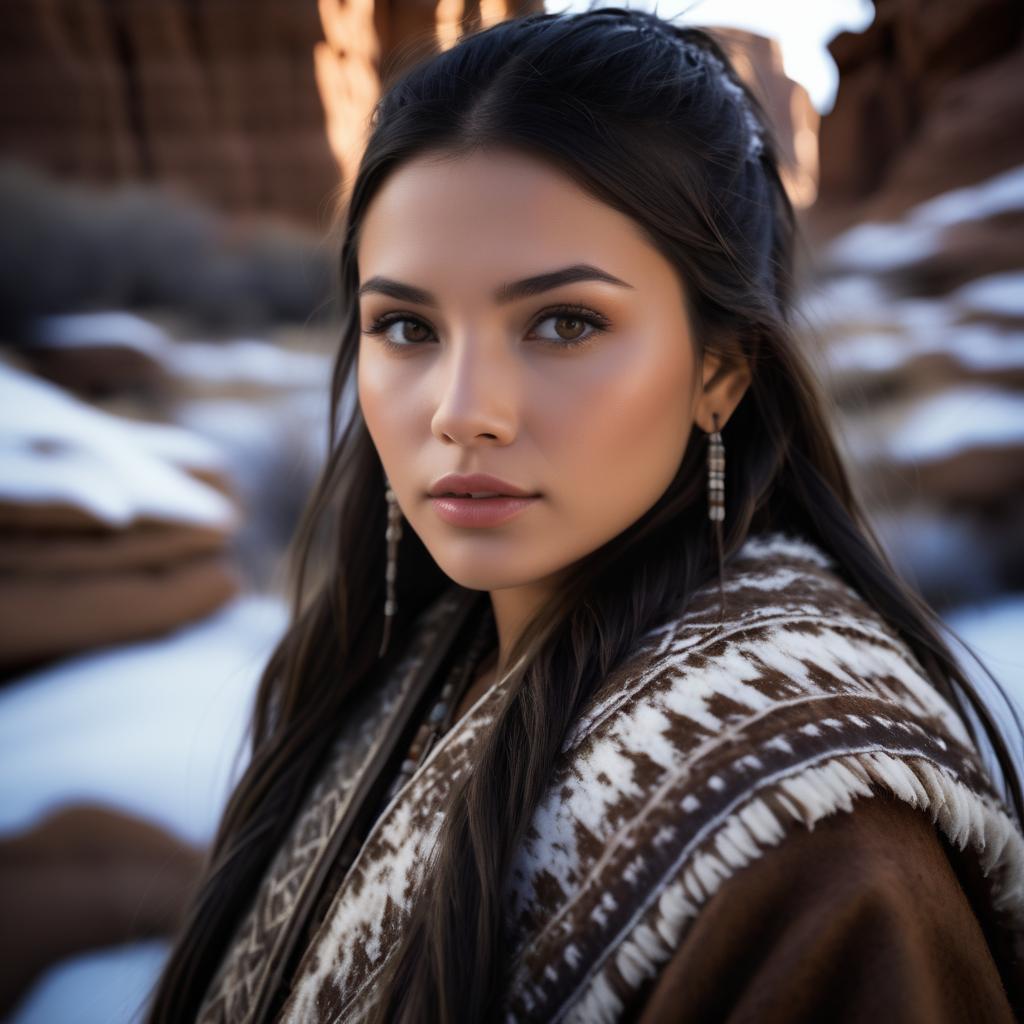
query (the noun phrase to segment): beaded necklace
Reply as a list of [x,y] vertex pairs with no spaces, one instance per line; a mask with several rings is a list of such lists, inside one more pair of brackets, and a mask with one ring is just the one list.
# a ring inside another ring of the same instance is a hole
[[491,638],[492,630],[489,615],[482,615],[478,621],[471,640],[463,657],[453,666],[425,720],[420,724],[408,751],[386,793],[380,806],[384,807],[415,772],[429,754],[434,745],[451,727],[457,707],[470,686],[473,675]]
[[[419,727],[405,757],[382,799],[376,804],[374,821],[424,760],[436,742],[451,726],[455,710],[468,688],[474,673],[487,646],[493,642],[493,619],[485,613],[479,619],[464,654],[454,664],[428,714]],[[324,881],[322,889],[304,926],[302,942],[298,943],[283,977],[279,995],[282,999],[289,990],[296,964],[323,920],[337,889],[361,847],[374,822],[370,822],[363,830],[353,832],[347,839]]]

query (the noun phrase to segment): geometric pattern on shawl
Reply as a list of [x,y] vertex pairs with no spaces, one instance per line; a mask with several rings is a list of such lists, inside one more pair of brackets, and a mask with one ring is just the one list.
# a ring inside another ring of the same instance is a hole
[[[777,538],[747,546],[741,573],[726,588],[743,609],[723,631],[697,616],[664,628],[644,670],[633,664],[607,686],[569,741],[574,756],[539,809],[518,861],[512,893],[512,914],[522,941],[506,1007],[508,1020],[614,1022],[636,989],[668,960],[701,906],[732,873],[780,841],[795,824],[811,828],[823,816],[853,807],[852,798],[875,795],[878,787],[924,810],[959,849],[973,845],[1003,924],[1016,939],[1017,957],[1024,955],[1024,841],[983,770],[961,720],[934,688],[905,642],[856,593],[832,575],[829,559],[806,543]],[[712,595],[703,605],[710,617],[718,608]],[[784,565],[802,555],[803,566]]]
[[[666,963],[700,908],[727,878],[799,827],[811,828],[825,815],[853,809],[853,800],[884,790],[920,809],[960,850],[971,849],[987,879],[994,908],[1019,945],[1024,931],[1024,839],[991,785],[959,717],[932,685],[903,639],[836,573],[831,558],[807,541],[778,533],[750,538],[725,566],[726,616],[719,621],[717,579],[700,589],[680,616],[646,633],[636,651],[605,679],[566,740],[552,781],[517,852],[506,894],[507,921],[513,952],[502,1016],[509,1021],[615,1022],[646,979]],[[302,961],[278,1020],[289,1023],[359,1021],[375,996],[374,982],[399,938],[424,876],[450,789],[473,764],[473,754],[505,697],[498,679],[442,739],[382,812],[340,885]],[[311,821],[332,786],[344,792],[352,766],[347,762],[306,812]]]
[[349,806],[351,796],[382,741],[388,719],[399,709],[424,654],[432,647],[434,638],[455,607],[450,590],[420,614],[413,627],[413,641],[379,689],[363,694],[344,723],[327,756],[325,764],[241,919],[205,994],[195,1024],[240,1024],[252,1021],[259,994],[293,924],[296,908],[307,894],[333,833]]

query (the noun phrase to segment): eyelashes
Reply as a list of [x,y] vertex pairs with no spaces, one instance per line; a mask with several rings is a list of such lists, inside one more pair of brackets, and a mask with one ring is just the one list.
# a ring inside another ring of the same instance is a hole
[[[607,317],[586,307],[574,305],[564,305],[541,312],[535,320],[532,329],[550,319],[569,319],[581,321],[592,328],[590,332],[576,339],[546,338],[539,339],[558,348],[572,348],[585,345],[598,335],[610,329],[611,323]],[[391,312],[376,318],[361,333],[377,337],[384,347],[393,350],[406,350],[420,346],[424,341],[395,341],[387,335],[392,325],[406,322],[415,324],[430,330],[429,325],[419,317],[411,314]]]

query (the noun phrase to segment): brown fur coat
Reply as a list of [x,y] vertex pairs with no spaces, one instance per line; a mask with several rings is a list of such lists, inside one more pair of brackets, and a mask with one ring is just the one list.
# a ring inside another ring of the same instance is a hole
[[[719,622],[717,582],[701,590],[680,617],[647,632],[637,650],[599,687],[568,738],[555,776],[518,851],[507,889],[506,922],[513,950],[502,1014],[505,1021],[615,1022],[634,1018],[654,986],[695,952],[688,940],[733,892],[817,830],[826,840],[837,821],[869,824],[851,811],[880,798],[928,844],[940,836],[977,880],[976,909],[985,919],[1009,999],[1020,977],[1024,943],[1024,839],[988,780],[962,722],[930,683],[907,645],[839,575],[828,556],[805,540],[774,534],[750,538],[725,568],[726,620]],[[205,1024],[274,1020],[295,1024],[359,1021],[374,998],[374,981],[392,950],[418,890],[448,792],[473,765],[474,751],[503,701],[503,679],[492,686],[439,742],[384,808],[364,840],[348,835],[355,811],[457,625],[459,601],[454,589],[422,613],[403,659],[383,687],[365,698],[344,729],[221,961],[198,1018]],[[792,884],[774,910],[784,917],[808,902]],[[739,949],[754,938],[742,929],[716,940]],[[700,958],[688,964],[694,996],[700,991]],[[764,1020],[806,1020],[794,1010]],[[678,992],[680,1021],[688,998],[685,983]]]

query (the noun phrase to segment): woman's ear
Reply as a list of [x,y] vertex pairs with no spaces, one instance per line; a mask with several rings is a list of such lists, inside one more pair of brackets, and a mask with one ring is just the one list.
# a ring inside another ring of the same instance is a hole
[[694,419],[697,425],[708,434],[715,429],[712,413],[717,413],[719,428],[724,426],[741,400],[751,381],[751,372],[747,360],[741,356],[726,357],[706,349],[702,359],[702,387],[695,404]]

